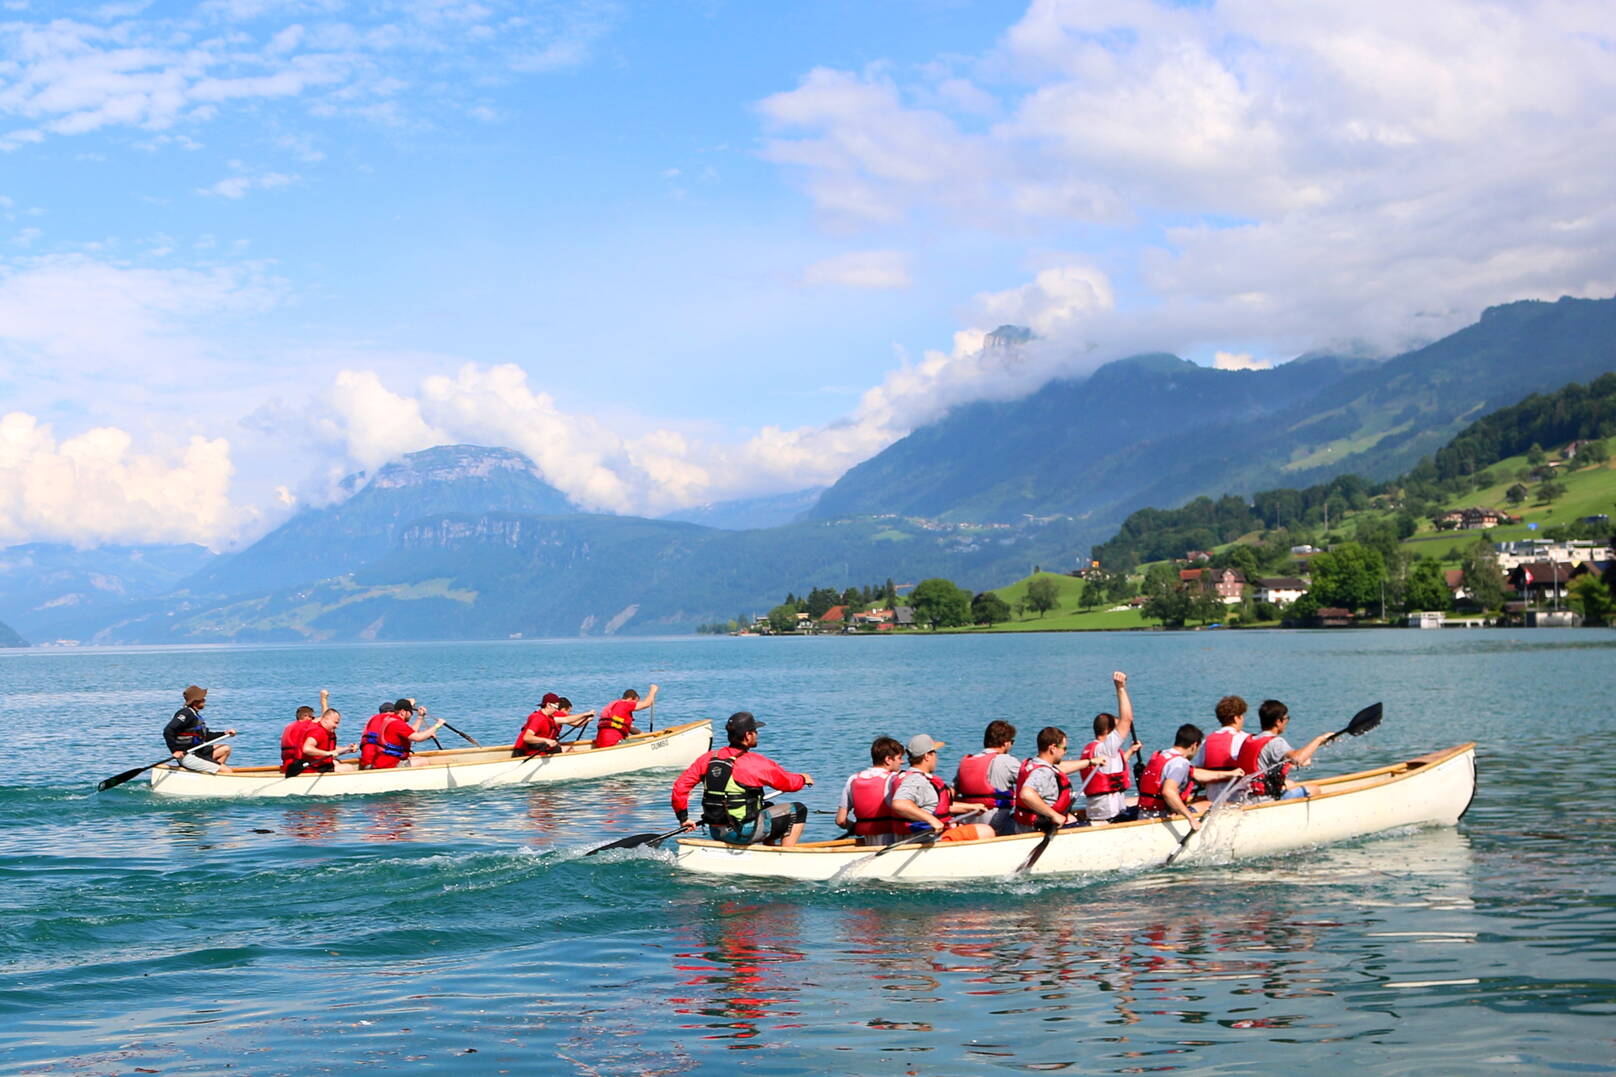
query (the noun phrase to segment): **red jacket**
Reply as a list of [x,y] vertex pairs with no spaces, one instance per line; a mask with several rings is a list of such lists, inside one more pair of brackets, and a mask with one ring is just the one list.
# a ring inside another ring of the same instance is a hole
[[672,788],[671,805],[676,813],[688,812],[689,794],[702,780],[705,769],[715,756],[735,760],[732,774],[734,782],[747,786],[772,788],[782,792],[792,792],[802,789],[805,784],[805,775],[785,771],[778,763],[758,752],[727,747],[706,752],[688,767],[676,780]]

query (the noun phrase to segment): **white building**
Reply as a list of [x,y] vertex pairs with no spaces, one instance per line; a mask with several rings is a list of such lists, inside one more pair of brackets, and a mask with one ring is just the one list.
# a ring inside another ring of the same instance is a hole
[[1523,563],[1541,561],[1566,563],[1573,566],[1584,561],[1607,561],[1613,559],[1612,548],[1609,544],[1588,540],[1554,541],[1531,539],[1494,544],[1500,567],[1506,574]]

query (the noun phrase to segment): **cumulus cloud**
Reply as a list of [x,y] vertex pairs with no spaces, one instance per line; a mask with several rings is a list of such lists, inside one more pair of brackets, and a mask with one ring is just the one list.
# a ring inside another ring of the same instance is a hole
[[803,282],[810,285],[830,285],[862,289],[901,289],[909,286],[911,282],[907,256],[904,252],[893,250],[870,250],[844,253],[809,265],[803,272]]
[[224,178],[209,186],[198,189],[197,193],[206,196],[215,196],[233,200],[241,199],[252,190],[268,190],[290,185],[298,181],[300,177],[295,174],[268,172],[253,174],[243,172]]
[[133,451],[133,438],[123,430],[104,426],[58,442],[51,426],[24,412],[13,412],[0,418],[0,542],[59,540],[85,545],[113,542],[195,542],[214,545],[237,534],[251,514],[232,505],[228,489],[233,472],[228,441],[194,437],[182,448],[169,453]]
[[1091,262],[1130,284],[1132,316],[1072,320],[1074,351],[1093,359],[1120,354],[1153,330],[1149,347],[1195,350],[1260,339],[1279,353],[1361,339],[1388,352],[1454,330],[1492,302],[1616,291],[1616,175],[1605,160],[1616,139],[1616,35],[1605,4],[1560,0],[1501,3],[1437,0],[1416,7],[1380,0],[1297,5],[1271,0],[1181,6],[1134,0],[1103,4],[1035,0],[1001,41],[978,57],[952,57],[908,71],[881,63],[861,71],[812,69],[797,86],[759,102],[768,137],[762,153],[794,176],[833,225],[890,228],[936,215],[1014,237],[1056,229],[1092,236],[1094,225],[1126,224],[1157,241]]

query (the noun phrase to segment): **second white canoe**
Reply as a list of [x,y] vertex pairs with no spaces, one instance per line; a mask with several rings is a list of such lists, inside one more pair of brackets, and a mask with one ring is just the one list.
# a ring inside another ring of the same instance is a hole
[[560,754],[513,758],[511,745],[414,753],[409,767],[286,777],[275,767],[243,767],[226,774],[206,774],[167,764],[151,770],[151,791],[168,796],[246,798],[364,794],[392,791],[417,791],[547,783],[601,778],[652,769],[685,768],[710,748],[712,737],[710,721],[697,721],[630,738],[612,747],[597,749],[584,745]]

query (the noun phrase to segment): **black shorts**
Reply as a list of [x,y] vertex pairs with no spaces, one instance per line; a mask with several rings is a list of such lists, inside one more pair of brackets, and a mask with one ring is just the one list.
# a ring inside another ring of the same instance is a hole
[[795,802],[786,804],[773,804],[764,808],[757,818],[744,827],[709,827],[709,834],[712,839],[734,845],[745,845],[776,842],[784,838],[796,824],[806,821],[807,810],[805,805]]

